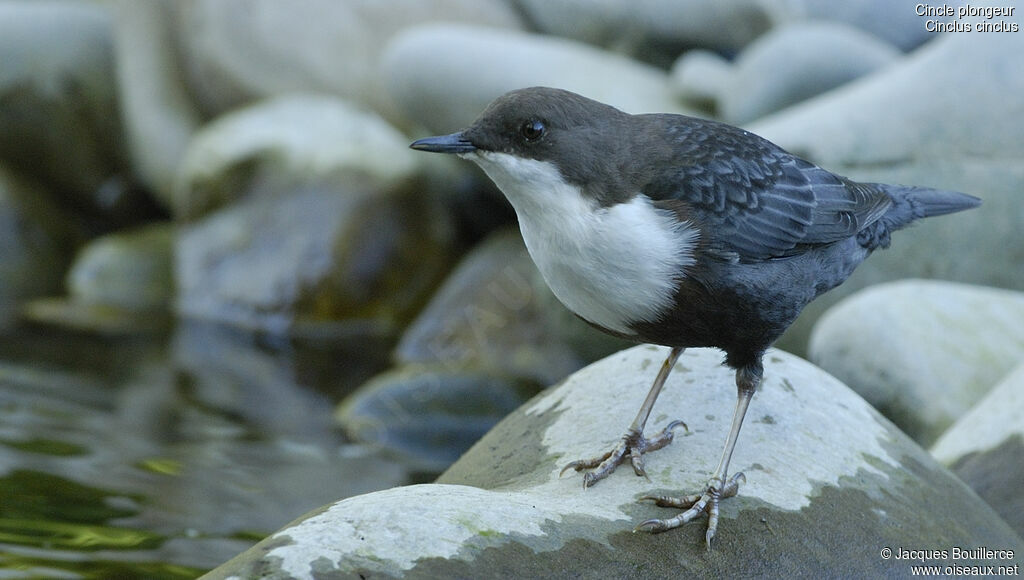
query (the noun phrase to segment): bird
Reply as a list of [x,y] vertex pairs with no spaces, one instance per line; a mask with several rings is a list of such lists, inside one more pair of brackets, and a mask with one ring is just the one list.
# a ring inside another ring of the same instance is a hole
[[514,209],[526,248],[552,292],[573,314],[606,333],[637,342],[667,346],[670,350],[637,414],[615,446],[601,455],[568,463],[563,470],[584,471],[584,489],[609,476],[627,457],[636,475],[646,475],[644,455],[668,445],[682,421],[674,420],[649,437],[644,434],[650,413],[676,361],[687,347],[713,347],[724,351],[724,364],[735,371],[737,403],[720,460],[703,490],[682,496],[643,496],[659,506],[685,510],[670,518],[642,520],[634,529],[662,533],[707,514],[705,542],[709,550],[718,525],[720,500],[737,495],[744,473],[729,474],[729,465],[750,401],[762,381],[764,353],[813,299],[844,282],[874,250],[890,246],[890,234],[918,220],[977,207],[981,200],[968,194],[924,187],[857,182],[825,170],[744,129],[712,120],[671,113],[631,114],[572,92],[551,87],[529,87],[508,92],[491,102],[467,128],[451,134],[415,140],[411,149],[454,155],[475,162],[498,187]]

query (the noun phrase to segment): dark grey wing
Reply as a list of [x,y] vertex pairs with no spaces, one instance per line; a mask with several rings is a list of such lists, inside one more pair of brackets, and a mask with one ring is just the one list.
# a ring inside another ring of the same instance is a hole
[[670,152],[660,165],[674,168],[669,172],[649,172],[653,177],[643,189],[657,203],[685,202],[688,210],[697,213],[705,225],[704,233],[709,250],[725,255],[734,254],[742,260],[758,260],[790,255],[809,245],[829,243],[852,236],[881,217],[893,202],[882,190],[842,178],[788,153],[766,140],[744,130],[711,121],[684,118],[669,127]]

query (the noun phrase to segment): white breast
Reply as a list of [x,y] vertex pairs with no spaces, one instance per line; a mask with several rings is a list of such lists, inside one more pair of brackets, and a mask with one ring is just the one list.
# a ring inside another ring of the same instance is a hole
[[495,152],[478,152],[465,156],[479,164],[509,199],[517,214],[526,246],[544,278],[554,293],[567,307],[588,321],[627,335],[633,334],[627,323],[656,320],[660,312],[672,304],[674,294],[686,268],[694,263],[693,248],[699,232],[689,224],[678,222],[670,212],[653,207],[648,197],[638,195],[628,202],[601,208],[595,200],[584,198],[580,188],[565,181],[553,164]]

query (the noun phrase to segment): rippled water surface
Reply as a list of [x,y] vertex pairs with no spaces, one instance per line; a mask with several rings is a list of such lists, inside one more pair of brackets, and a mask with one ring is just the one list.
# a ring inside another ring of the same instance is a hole
[[193,578],[225,561],[306,512],[337,499],[408,482],[408,470],[373,450],[348,443],[331,422],[335,402],[383,363],[356,358],[336,336],[327,341],[274,341],[216,327],[183,324],[167,335],[101,337],[42,329],[20,329],[0,337],[0,578]]

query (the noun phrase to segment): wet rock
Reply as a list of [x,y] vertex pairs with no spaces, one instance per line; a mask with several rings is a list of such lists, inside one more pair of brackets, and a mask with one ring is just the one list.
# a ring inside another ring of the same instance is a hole
[[862,181],[923,185],[967,192],[985,199],[983,206],[969,212],[927,220],[893,236],[893,246],[872,256],[846,283],[811,304],[778,345],[788,350],[804,352],[812,323],[837,300],[871,284],[907,277],[934,278],[1024,290],[1024,255],[1016,241],[1024,224],[1024,205],[1019,202],[1020,183],[1024,183],[1024,167],[1017,160],[1024,156],[1024,146],[1019,138],[1024,126],[1017,112],[1024,106],[1024,61],[1009,56],[1024,50],[1024,36],[1015,34],[946,35],[890,67],[838,89],[765,118],[747,128],[832,171]]
[[28,298],[59,292],[64,274],[79,238],[69,216],[60,209],[52,199],[50,193],[37,184],[0,163],[0,252],[0,329],[12,322],[20,302]]
[[68,274],[67,283],[71,299],[85,303],[109,305],[137,311],[163,311],[169,306],[174,286],[171,274],[173,242],[175,227],[167,223],[159,223],[134,230],[116,233],[93,240],[82,249]]
[[94,239],[81,249],[66,277],[68,298],[49,298],[31,301],[24,309],[25,316],[35,321],[106,333],[152,332],[165,330],[169,323],[168,312],[174,289],[172,277],[172,253],[174,228],[171,224],[161,223]]
[[263,189],[286,189],[301,184],[357,181],[369,187],[386,188],[408,179],[416,167],[420,157],[409,149],[407,138],[374,113],[363,111],[342,100],[331,97],[310,95],[289,95],[268,100],[230,113],[204,127],[190,143],[182,162],[175,189],[174,212],[181,218],[192,219],[222,205],[249,190],[256,181],[270,181],[263,185]]
[[359,321],[371,335],[390,336],[410,320],[449,267],[454,240],[450,218],[435,199],[414,189],[376,192],[353,189],[340,191],[325,187],[309,187],[282,194],[255,196],[205,217],[180,232],[176,246],[177,311],[185,316],[285,334],[300,327],[340,321]]
[[126,168],[126,154],[121,145],[121,128],[115,89],[111,22],[107,10],[93,3],[52,1],[38,2],[6,2],[0,2],[0,108],[0,156],[13,166],[69,197],[71,202],[87,208],[102,209],[104,204],[95,196],[106,181]]
[[737,50],[768,29],[770,24],[770,5],[749,0],[716,1],[712,0],[656,0],[640,2],[621,0],[596,3],[577,0],[525,0],[520,3],[531,21],[545,32],[603,46],[629,48],[661,44],[671,46],[700,46],[722,50]]
[[631,113],[681,111],[680,105],[672,98],[665,73],[651,66],[577,42],[547,36],[478,27],[434,24],[415,27],[404,31],[391,42],[382,58],[383,73],[389,93],[405,114],[434,132],[451,132],[467,125],[495,98],[510,90],[529,86],[542,85],[564,88],[610,104]]
[[724,84],[719,95],[719,112],[722,119],[732,124],[742,124],[837,87],[895,61],[901,54],[896,48],[867,33],[845,25],[823,22],[796,23],[776,29],[760,37],[743,51],[736,61],[729,82]]
[[810,359],[851,387],[918,441],[926,446],[984,396],[1024,355],[1024,293],[936,281],[910,280],[875,286],[848,297],[825,313],[815,326],[810,343]]
[[[434,484],[397,488],[340,501],[304,516],[208,575],[211,579],[249,576],[307,578],[329,575],[381,575],[414,577],[543,576],[554,570],[593,577],[839,575],[857,573],[878,576],[906,575],[909,561],[878,556],[885,547],[895,550],[909,546],[984,546],[1016,552],[1006,564],[1019,564],[1024,546],[1019,537],[960,481],[848,389],[821,370],[778,350],[766,355],[765,383],[754,400],[733,461],[734,471],[745,471],[747,480],[737,497],[723,501],[718,533],[710,557],[703,544],[705,519],[662,534],[632,533],[635,523],[678,512],[636,501],[647,493],[691,491],[703,485],[717,462],[734,404],[734,373],[720,365],[720,351],[696,348],[682,356],[653,415],[651,428],[679,415],[689,423],[689,431],[679,431],[675,443],[647,458],[648,479],[636,477],[626,466],[584,492],[578,476],[558,477],[562,464],[614,444],[630,421],[667,349],[641,346],[611,356],[576,373],[564,383],[538,396],[497,426]],[[960,565],[990,565],[992,560],[968,559]]]
[[495,233],[467,255],[405,332],[395,351],[395,359],[402,364],[441,364],[446,367],[488,369],[545,383],[555,382],[590,361],[627,346],[627,342],[609,337],[586,324],[567,311],[557,300],[546,285],[532,261],[517,231],[507,229]]
[[381,374],[361,387],[344,401],[336,413],[336,419],[352,440],[401,456],[404,463],[427,473],[439,473],[449,466],[499,421],[540,390],[536,384],[491,372],[452,368],[441,365],[407,365]]
[[427,472],[440,473],[499,420],[539,390],[537,385],[555,382],[592,360],[630,344],[599,332],[569,313],[556,299],[541,278],[516,229],[504,229],[493,234],[466,256],[403,335],[393,355],[399,367],[374,379],[346,400],[337,417],[354,440],[377,445],[409,458]]
[[395,112],[382,88],[378,62],[381,51],[392,36],[405,27],[432,21],[464,22],[497,28],[519,28],[519,18],[507,4],[498,0],[402,0],[383,3],[353,1],[315,0],[285,4],[271,0],[199,0],[175,5],[184,66],[192,88],[206,112],[213,114],[222,113],[247,101],[294,91],[311,91],[335,94],[374,109],[396,122]]
[[[393,342],[365,331],[355,324],[320,324],[336,332],[323,332],[318,336],[270,336],[228,325],[185,319],[176,325],[170,350],[175,368],[189,376],[189,398],[206,409],[216,410],[218,416],[231,417],[268,435],[279,436],[292,440],[314,441],[325,446],[335,445],[338,434],[332,415],[334,405],[366,380],[387,368],[389,350]],[[190,434],[199,439],[216,435],[215,431]]]
[[134,173],[166,209],[172,207],[175,176],[189,140],[202,121],[182,74],[179,52],[173,29],[173,11],[178,3],[171,0],[158,0],[137,3],[133,0],[116,0],[112,4],[116,18],[115,32],[117,65],[117,83]]
[[960,477],[1019,533],[1024,537],[1024,489],[1019,485],[1024,478],[1024,364],[1020,364],[980,401],[943,433],[931,448],[932,455]]

